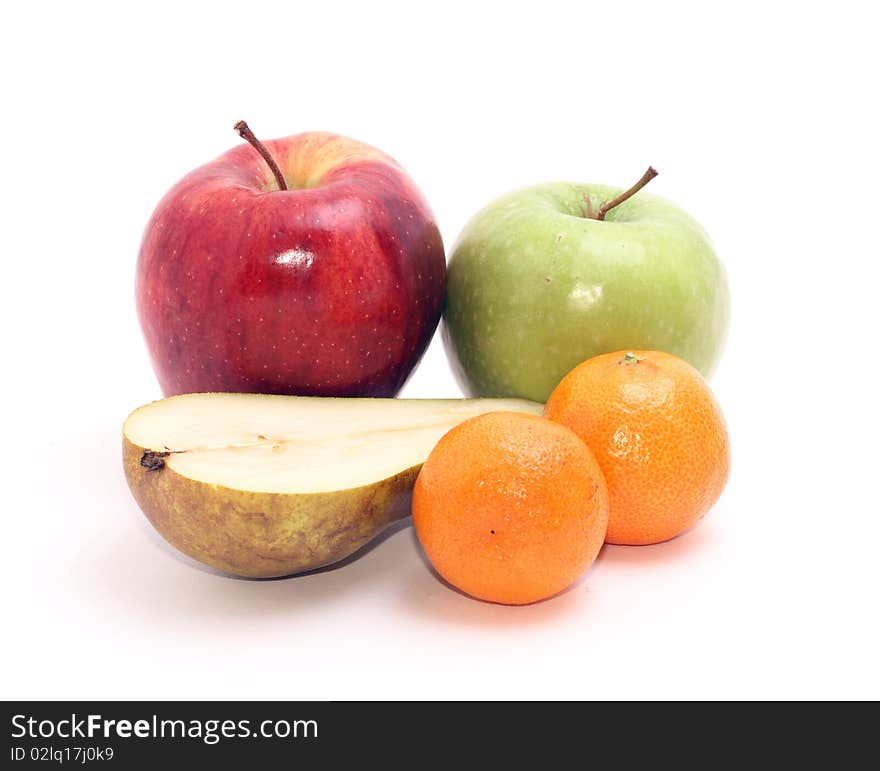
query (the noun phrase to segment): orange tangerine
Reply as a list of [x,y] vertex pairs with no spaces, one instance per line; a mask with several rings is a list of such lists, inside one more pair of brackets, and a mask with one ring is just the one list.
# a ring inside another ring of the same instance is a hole
[[637,545],[658,543],[670,539],[691,527],[716,503],[727,481],[730,461],[728,433],[722,413],[705,380],[690,364],[672,355],[655,351],[620,352],[594,357],[574,368],[553,391],[545,406],[544,415],[572,429],[591,448],[606,478],[610,500],[610,516],[606,539],[608,543]]
[[572,431],[557,423],[526,413],[493,412],[464,421],[443,436],[419,472],[413,494],[413,516],[416,533],[431,563],[446,581],[471,596],[503,604],[526,604],[553,596],[571,585],[594,560],[604,540],[608,516],[608,495],[602,473],[589,448]]

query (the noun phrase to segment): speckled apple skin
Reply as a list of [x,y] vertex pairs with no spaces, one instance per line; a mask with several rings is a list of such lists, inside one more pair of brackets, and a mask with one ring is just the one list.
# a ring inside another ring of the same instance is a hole
[[191,392],[224,391],[334,396],[394,396],[423,355],[440,318],[445,285],[445,257],[440,233],[428,203],[400,166],[383,152],[362,143],[330,133],[309,133],[263,142],[280,167],[290,190],[280,191],[268,166],[254,149],[245,143],[187,175],[161,200],[146,229],[138,259],[136,289],[138,315],[160,385],[165,396]]
[[687,361],[708,377],[722,353],[729,316],[729,293],[725,273],[703,228],[679,207],[665,199],[642,192],[608,212],[605,222],[594,218],[601,204],[619,195],[620,188],[568,183],[547,183],[506,194],[476,214],[464,228],[450,257],[443,337],[457,379],[468,396],[517,397],[544,402],[562,378],[585,359],[613,351],[635,349],[666,351]]
[[308,494],[287,494],[244,491],[196,481],[179,474],[168,464],[151,471],[140,464],[145,450],[123,437],[123,464],[126,478],[134,498],[158,532],[174,547],[199,562],[236,576],[262,578],[292,575],[331,564],[350,556],[393,522],[409,516],[412,492],[421,464],[374,484],[340,491]]

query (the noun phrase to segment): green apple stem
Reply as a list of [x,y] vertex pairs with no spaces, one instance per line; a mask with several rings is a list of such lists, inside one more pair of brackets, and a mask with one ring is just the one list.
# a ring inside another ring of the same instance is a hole
[[273,174],[280,190],[284,191],[288,189],[283,176],[277,164],[270,154],[267,149],[256,137],[245,121],[240,121],[235,124],[234,128],[239,134],[244,139],[253,146],[266,162]]
[[607,212],[625,201],[634,195],[659,174],[653,167],[649,167],[645,173],[637,183],[612,200],[603,204],[599,209],[596,218],[598,221],[603,221]]

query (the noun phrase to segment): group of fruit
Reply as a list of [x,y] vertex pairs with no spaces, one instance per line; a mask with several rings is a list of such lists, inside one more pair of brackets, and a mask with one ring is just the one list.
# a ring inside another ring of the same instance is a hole
[[[603,543],[658,543],[686,530],[714,504],[726,481],[729,461],[725,423],[703,377],[717,362],[729,312],[724,272],[700,226],[672,203],[636,192],[656,173],[651,170],[630,190],[560,183],[542,185],[505,195],[472,218],[453,250],[448,270],[438,227],[422,195],[396,162],[373,147],[339,136],[312,132],[262,144],[242,121],[235,127],[248,142],[184,177],[161,201],[146,230],[138,263],[136,295],[140,320],[165,398],[134,411],[124,425],[124,467],[134,497],[167,541],[196,559],[233,574],[260,577],[287,575],[330,564],[355,552],[389,523],[413,513],[417,535],[432,564],[449,583],[478,598],[510,604],[533,602],[564,590],[591,564]],[[388,399],[396,395],[421,357],[445,309],[444,341],[458,381],[472,398],[455,400]]]

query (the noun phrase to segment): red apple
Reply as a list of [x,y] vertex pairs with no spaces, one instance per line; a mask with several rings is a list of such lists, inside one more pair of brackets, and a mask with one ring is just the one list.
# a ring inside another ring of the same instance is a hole
[[445,257],[439,230],[426,200],[397,162],[377,149],[345,137],[327,133],[305,133],[259,144],[243,123],[235,126],[254,146],[243,144],[185,176],[160,202],[147,227],[138,259],[136,293],[139,318],[163,394],[218,391],[347,396],[393,396],[398,392],[424,353],[441,315],[445,281]]

